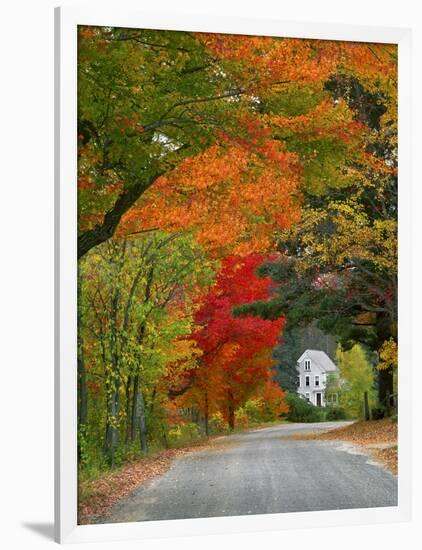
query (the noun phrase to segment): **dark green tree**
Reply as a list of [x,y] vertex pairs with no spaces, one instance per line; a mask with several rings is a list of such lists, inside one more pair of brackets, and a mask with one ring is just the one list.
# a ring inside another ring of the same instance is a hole
[[275,364],[276,380],[283,390],[290,392],[296,392],[297,388],[298,374],[297,375],[296,364],[297,360],[300,355],[301,343],[298,332],[294,330],[285,330],[280,340],[280,344],[274,349],[273,356],[275,360]]

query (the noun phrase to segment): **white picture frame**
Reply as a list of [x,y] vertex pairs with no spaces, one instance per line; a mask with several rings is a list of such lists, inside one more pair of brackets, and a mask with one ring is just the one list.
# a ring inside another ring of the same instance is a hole
[[[410,280],[410,73],[411,34],[409,29],[289,22],[266,19],[253,19],[155,14],[105,7],[100,9],[80,8],[55,8],[55,41],[56,63],[55,96],[56,100],[55,209],[55,319],[56,323],[55,346],[55,539],[59,543],[127,540],[147,538],[273,530],[304,527],[348,525],[406,521],[410,519],[411,489],[411,441]],[[261,515],[97,525],[77,525],[77,411],[76,386],[77,356],[76,352],[77,334],[76,298],[77,294],[77,153],[77,25],[87,25],[194,31],[369,42],[398,43],[399,61],[399,351],[399,386],[400,404],[399,427],[399,494],[397,507]]]

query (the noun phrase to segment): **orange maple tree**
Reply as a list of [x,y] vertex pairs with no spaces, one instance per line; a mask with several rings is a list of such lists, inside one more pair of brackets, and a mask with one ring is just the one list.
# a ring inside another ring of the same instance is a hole
[[130,210],[123,220],[119,234],[136,234],[152,228],[160,228],[170,232],[192,230],[198,242],[215,255],[222,256],[227,253],[246,254],[256,251],[266,252],[274,242],[276,231],[287,227],[299,219],[299,208],[300,202],[297,192],[299,174],[296,155],[285,150],[275,142],[267,141],[263,147],[265,158],[241,145],[231,144],[216,145],[194,158],[188,158],[168,176],[160,178],[145,194],[136,207]]
[[[360,44],[347,42],[197,33],[166,33],[165,42],[160,34],[152,40],[152,31],[124,31],[120,29],[80,28],[80,80],[87,95],[80,96],[79,153],[79,197],[80,255],[117,232],[120,236],[157,227],[161,229],[193,229],[199,241],[212,251],[247,254],[253,250],[267,250],[274,241],[274,231],[298,220],[298,186],[303,183],[303,167],[314,162],[318,147],[305,151],[298,143],[313,141],[329,136],[349,145],[346,153],[365,158],[361,137],[365,131],[344,102],[339,104],[325,90],[326,81],[334,74],[354,74],[370,89],[390,89],[397,72],[394,46],[386,44]],[[285,96],[290,104],[305,91],[309,94],[297,112],[287,113],[279,101]],[[104,96],[105,111],[97,113],[92,103],[93,93]],[[139,77],[138,65],[146,67],[144,78]],[[171,86],[162,86],[161,82],[172,82]],[[308,178],[315,176],[315,168]]]

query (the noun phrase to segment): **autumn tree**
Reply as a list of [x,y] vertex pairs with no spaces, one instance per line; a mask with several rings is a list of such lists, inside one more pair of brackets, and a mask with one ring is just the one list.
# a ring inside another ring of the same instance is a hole
[[[282,315],[287,316],[289,326],[304,326],[315,320],[323,331],[336,335],[345,347],[350,347],[358,341],[379,352],[385,340],[397,339],[397,51],[392,46],[357,46],[346,51],[343,61],[324,86],[324,94],[331,94],[331,101],[338,107],[325,113],[321,103],[306,115],[296,113],[289,118],[283,117],[282,132],[293,132],[287,139],[308,166],[308,176],[312,175],[314,166],[326,180],[316,186],[303,186],[303,203],[300,223],[280,232],[278,248],[281,256],[271,265],[262,266],[261,274],[272,278],[278,285],[277,296],[272,301],[243,307],[237,311],[260,314],[269,319]],[[385,407],[393,390],[393,370],[389,367],[379,372],[379,401]],[[315,158],[307,154],[306,143],[294,147],[294,133],[301,128],[318,147],[314,148]],[[339,127],[331,118],[336,108],[342,122],[341,134],[348,126],[349,137],[338,141],[339,148],[332,141]],[[368,64],[368,55],[373,55],[377,69]],[[327,156],[328,166],[319,152],[320,145]],[[309,132],[316,123],[315,133]]]
[[[233,430],[235,419],[235,409],[246,402],[258,386],[271,378],[272,350],[285,320],[267,321],[250,315],[240,319],[234,318],[231,312],[234,305],[255,299],[269,297],[271,283],[269,279],[259,279],[255,274],[255,269],[263,260],[262,256],[255,254],[244,257],[230,256],[223,260],[221,269],[217,275],[215,283],[202,300],[202,304],[195,316],[195,322],[198,328],[192,336],[202,351],[201,365],[198,371],[198,379],[194,381],[195,391],[201,390],[203,403],[215,400]],[[203,409],[207,415],[209,410]]]
[[216,129],[224,129],[232,118],[232,112],[239,107],[237,102],[223,100],[239,96],[227,75],[223,76],[216,68],[211,55],[193,33],[95,27],[80,27],[78,49],[78,127],[79,149],[78,187],[79,219],[78,256],[82,257],[88,250],[113,236],[122,216],[154,182],[188,156],[196,155],[214,143]]
[[344,351],[339,346],[336,356],[336,360],[339,370],[340,387],[339,396],[339,405],[353,418],[364,418],[364,397],[365,391],[368,395],[369,407],[376,405],[376,393],[374,390],[374,371],[367,357],[363,348],[359,345],[355,345],[350,350]]
[[[181,207],[183,223],[197,225],[199,211],[210,221],[217,207],[222,216],[222,223],[211,236],[199,228],[202,240],[223,240],[217,236],[226,223],[230,209],[239,213],[230,226],[239,230],[240,252],[242,240],[248,241],[251,233],[259,233],[261,245],[271,244],[273,232],[279,222],[269,195],[281,192],[281,228],[295,217],[284,198],[296,190],[299,173],[304,175],[304,189],[324,190],[333,178],[346,181],[349,177],[338,169],[345,157],[359,158],[362,124],[353,117],[353,105],[334,97],[325,86],[336,75],[356,75],[370,89],[379,75],[390,74],[394,63],[394,49],[387,45],[370,45],[324,41],[96,27],[80,27],[78,59],[79,217],[78,257],[114,234],[125,215],[149,189],[158,188],[128,221],[140,230],[150,229],[153,222],[162,223],[161,229],[168,230],[169,219],[175,219]],[[216,179],[214,186],[207,181],[212,172],[197,178],[198,168],[208,164],[218,166],[218,158],[234,171]],[[166,219],[157,215],[156,198],[170,204]],[[190,178],[179,190],[175,189],[184,173]],[[174,170],[180,167],[178,174],[169,178]],[[217,206],[209,199],[218,197]]]
[[[179,408],[192,407],[207,421],[210,415],[220,411],[233,429],[236,409],[257,402],[269,419],[283,410],[283,393],[274,382],[272,349],[276,346],[280,367],[297,344],[293,335],[311,325],[339,338],[345,353],[358,342],[379,353],[379,401],[387,403],[397,362],[397,50],[395,45],[83,26],[79,28],[78,53],[78,412],[81,458],[89,434],[95,432],[96,452],[102,446],[111,465],[135,444],[145,451],[154,431],[166,443],[166,424],[171,416],[179,419]],[[284,352],[279,339],[284,330]]]
[[123,236],[127,234],[136,235],[158,227],[170,232],[189,231],[204,248],[215,257],[222,257],[228,254],[244,255],[254,252],[266,252],[275,245],[275,237],[279,231],[288,227],[299,219],[300,200],[297,193],[299,178],[296,155],[286,151],[280,143],[266,139],[260,152],[252,151],[240,145],[227,142],[210,147],[206,152],[185,160],[170,174],[158,180],[123,218],[118,234]]
[[155,234],[136,241],[109,241],[88,254],[81,264],[83,279],[80,283],[80,309],[81,321],[79,331],[83,352],[83,364],[78,363],[78,367],[84,369],[84,378],[87,384],[94,382],[100,385],[105,402],[104,450],[113,465],[120,434],[127,444],[134,441],[138,433],[142,449],[146,449],[147,431],[145,416],[145,402],[152,396],[160,397],[154,390],[165,373],[169,363],[178,362],[180,369],[192,367],[199,350],[194,341],[178,340],[190,334],[194,310],[194,300],[203,285],[209,284],[212,274],[210,266],[199,247],[181,235]]
[[282,390],[279,384],[269,376],[255,391],[251,398],[247,402],[245,405],[245,410],[249,418],[251,405],[252,403],[257,414],[256,417],[256,421],[261,422],[267,422],[277,420],[288,413],[288,405],[285,399],[287,392]]

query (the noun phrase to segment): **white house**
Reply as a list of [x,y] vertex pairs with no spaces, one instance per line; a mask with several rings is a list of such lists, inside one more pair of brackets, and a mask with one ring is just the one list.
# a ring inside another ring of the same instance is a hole
[[298,394],[315,405],[324,407],[326,403],[325,392],[328,374],[338,374],[338,370],[336,366],[325,352],[317,350],[306,350],[300,357],[297,362],[298,378]]

